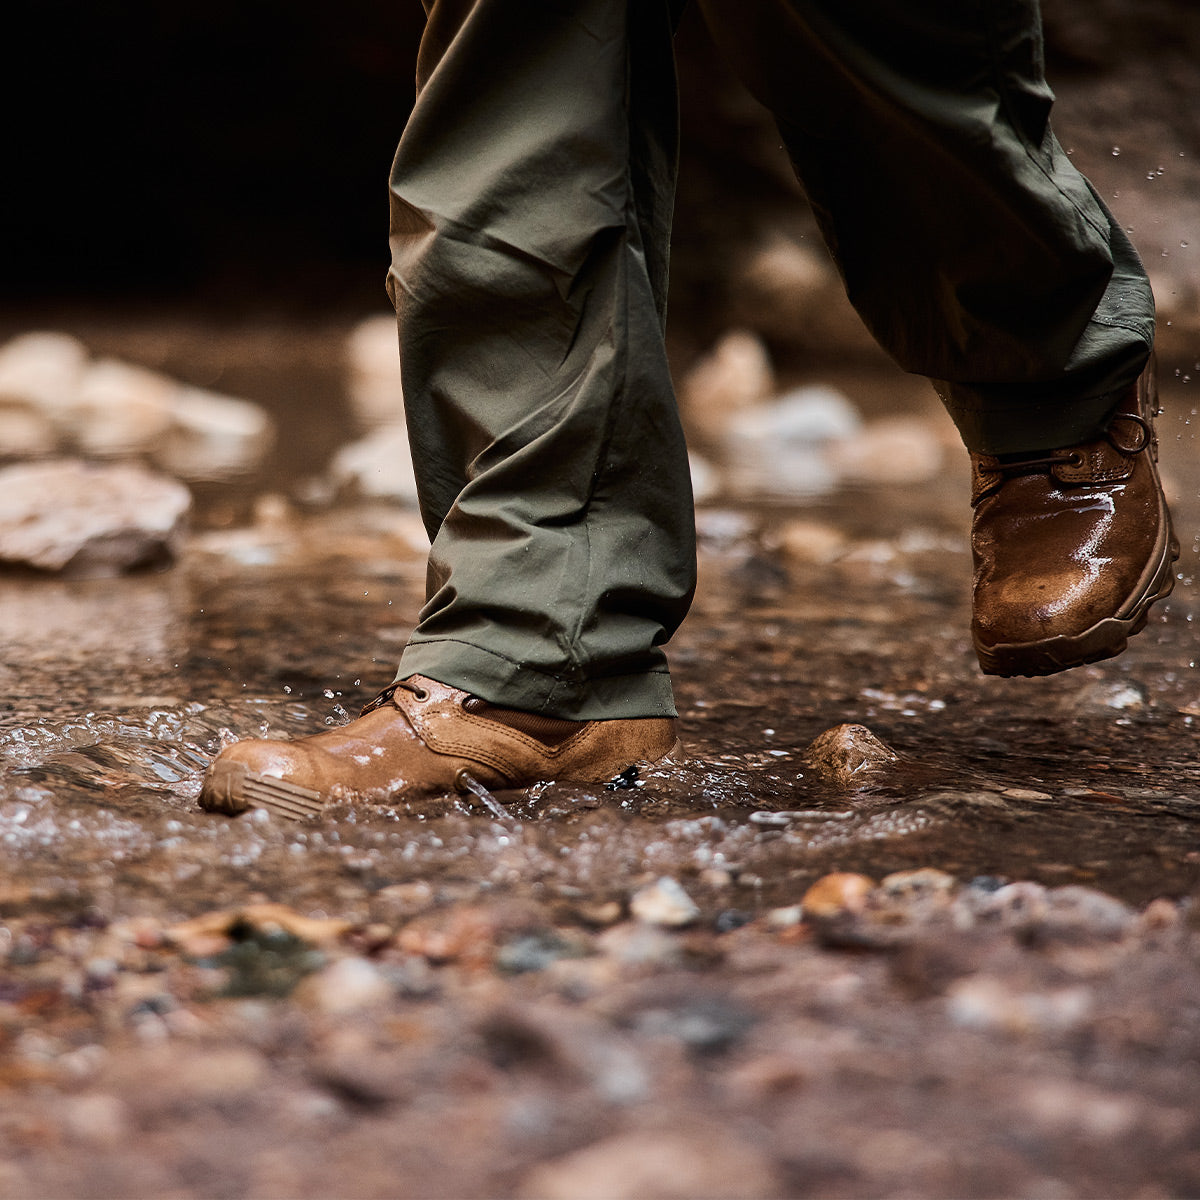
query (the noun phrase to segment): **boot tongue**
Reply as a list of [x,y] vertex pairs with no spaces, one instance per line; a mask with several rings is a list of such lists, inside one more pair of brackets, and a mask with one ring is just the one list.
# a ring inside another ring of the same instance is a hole
[[550,747],[558,746],[580,730],[586,722],[575,721],[499,707],[476,697],[472,697],[462,704],[465,710],[475,715],[509,727]]

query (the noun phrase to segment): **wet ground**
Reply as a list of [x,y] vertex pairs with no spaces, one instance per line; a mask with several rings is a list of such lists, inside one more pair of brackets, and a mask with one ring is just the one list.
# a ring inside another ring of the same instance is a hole
[[[228,737],[302,734],[345,719],[387,683],[423,592],[422,532],[413,514],[387,507],[264,499],[320,465],[307,431],[338,422],[312,410],[251,493],[206,495],[186,557],[168,573],[117,580],[0,579],[6,653],[0,668],[0,952],[0,1195],[361,1196],[1185,1195],[1200,1192],[1200,967],[1192,901],[1200,884],[1200,683],[1194,627],[1200,496],[1189,382],[1168,363],[1160,439],[1182,545],[1179,586],[1122,658],[1046,680],[985,680],[969,649],[964,461],[930,484],[844,490],[803,503],[717,503],[701,511],[702,581],[695,607],[671,654],[688,760],[619,792],[553,785],[495,797],[503,816],[457,798],[416,811],[336,811],[309,825],[205,816],[195,806],[203,766]],[[804,759],[814,737],[843,721],[865,725],[900,757],[853,787],[824,782]],[[305,339],[260,398],[285,412],[283,377],[337,400],[318,337]],[[881,412],[893,388],[919,409],[909,385],[881,376],[843,380],[864,412]],[[634,898],[665,876],[695,905],[645,917]],[[794,906],[830,872],[861,872],[883,887],[833,882],[834,900]],[[164,335],[158,365],[203,349]]]

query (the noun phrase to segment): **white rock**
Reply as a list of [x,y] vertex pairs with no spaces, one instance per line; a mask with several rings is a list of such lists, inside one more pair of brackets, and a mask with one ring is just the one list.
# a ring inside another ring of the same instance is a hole
[[337,961],[304,981],[298,994],[300,999],[322,1012],[334,1015],[349,1013],[383,1004],[393,995],[392,985],[369,960],[359,957],[349,957]]
[[801,563],[825,565],[834,561],[843,555],[848,547],[847,537],[843,531],[828,523],[802,518],[787,521],[774,536],[780,548],[788,558]]
[[335,456],[330,468],[330,474],[337,487],[350,487],[369,497],[392,499],[415,506],[417,500],[416,481],[406,427],[401,423],[382,427],[360,440],[343,447]]
[[274,423],[264,410],[250,402],[194,388],[180,388],[173,394],[169,406],[171,425],[154,454],[155,462],[176,476],[191,481],[219,481],[251,472],[260,464],[274,442]]
[[940,473],[943,463],[943,448],[940,432],[930,421],[908,417],[896,417],[871,422],[853,438],[830,448],[831,465],[842,479],[850,482],[884,484],[909,484],[929,481]]
[[158,443],[171,423],[171,402],[179,387],[176,382],[153,371],[115,360],[105,359],[97,362],[84,371],[79,383],[74,406],[64,417],[69,420],[68,435],[78,449],[90,456],[121,457],[146,451]]
[[82,343],[67,334],[52,332],[31,332],[13,339],[0,348],[0,405],[34,409],[54,419],[74,408],[78,387],[88,359],[88,352]]
[[0,561],[81,576],[109,576],[161,561],[175,554],[192,501],[185,486],[134,466],[97,466],[70,460],[12,466],[0,471]]
[[667,927],[682,927],[695,921],[700,915],[700,909],[677,881],[670,877],[664,876],[651,885],[638,891],[630,900],[630,910],[633,916],[643,923]]
[[723,1128],[686,1126],[678,1129],[638,1129],[617,1134],[533,1169],[517,1190],[522,1200],[762,1200],[780,1194],[780,1182],[768,1157],[756,1147],[739,1140]]
[[721,491],[720,473],[710,462],[693,452],[688,455],[689,466],[693,495],[695,503],[703,503],[714,499]]
[[726,334],[707,355],[702,358],[686,373],[679,387],[681,409],[688,423],[709,440],[721,441],[740,412],[772,395],[775,385],[775,376],[766,348],[755,334],[742,330],[736,330]]
[[0,401],[0,457],[18,459],[44,456],[54,452],[59,444],[58,434],[52,421],[41,410],[7,405]]
[[394,423],[403,418],[402,382],[395,315],[388,313],[363,319],[352,331],[346,340],[347,392],[356,416],[366,427]]
[[810,495],[826,493],[836,487],[839,477],[830,459],[830,447],[838,441],[855,437],[862,425],[856,410],[846,397],[833,388],[815,385],[793,390],[774,402],[744,409],[728,427],[723,449],[729,464],[730,486],[741,494]]
[[846,297],[844,286],[826,253],[781,233],[767,239],[747,260],[743,269],[732,281],[734,311],[742,324],[772,339],[828,354],[832,348],[883,356]]

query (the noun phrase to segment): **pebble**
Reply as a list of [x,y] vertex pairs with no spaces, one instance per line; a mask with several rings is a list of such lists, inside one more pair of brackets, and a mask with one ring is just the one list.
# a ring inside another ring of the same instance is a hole
[[759,1200],[778,1195],[781,1184],[767,1155],[716,1127],[678,1129],[642,1129],[616,1134],[535,1169],[521,1182],[517,1193],[521,1200]]
[[725,334],[718,343],[685,374],[679,386],[680,406],[687,420],[703,437],[720,444],[741,419],[740,415],[751,406],[771,395],[775,388],[775,375],[765,345],[757,335],[745,330],[734,330]]
[[665,876],[635,893],[630,902],[630,911],[636,919],[646,924],[667,927],[681,927],[691,924],[700,917],[700,909],[683,888],[675,879]]
[[387,1002],[393,996],[393,987],[373,963],[362,957],[347,957],[336,961],[302,981],[297,988],[295,994],[297,1001],[325,1014],[337,1016],[376,1007]]
[[155,461],[165,469],[190,482],[221,482],[251,473],[262,464],[275,439],[275,428],[270,416],[258,406],[247,401],[194,388],[176,388],[170,402],[171,427],[154,452]]
[[869,778],[876,772],[898,761],[898,755],[864,726],[857,724],[844,724],[831,728],[820,735],[808,746],[802,762],[808,770],[826,781],[844,787]]
[[953,875],[935,868],[921,868],[917,869],[894,872],[884,877],[879,884],[880,891],[892,897],[900,899],[912,899],[951,892],[957,887],[957,880]]
[[849,482],[867,484],[902,485],[922,483],[936,478],[943,468],[943,446],[938,428],[929,420],[912,417],[894,417],[871,422],[851,439],[830,448],[830,460],[840,479]]
[[191,504],[190,493],[183,485],[134,465],[91,465],[73,459],[16,465],[0,470],[0,561],[83,577],[111,576],[170,560],[177,553]]
[[88,1145],[99,1147],[114,1147],[125,1141],[129,1133],[130,1120],[126,1105],[116,1096],[99,1093],[91,1093],[66,1098],[63,1102],[62,1113],[63,1124],[69,1136]]
[[673,965],[683,960],[683,951],[679,940],[673,937],[660,927],[632,922],[625,922],[606,930],[597,937],[597,949],[609,958],[628,966],[656,966]]
[[778,546],[786,556],[796,562],[817,565],[826,565],[838,559],[848,548],[848,540],[845,534],[835,526],[822,522],[806,519],[794,519],[785,523],[776,535]]
[[416,480],[406,426],[402,423],[382,426],[361,439],[345,446],[335,454],[329,470],[330,481],[339,489],[351,489],[364,496],[395,501],[415,507],[417,501]]
[[863,912],[876,885],[870,877],[855,873],[839,872],[826,875],[811,885],[802,898],[801,907],[806,918],[824,919]]
[[0,347],[0,407],[21,408],[41,413],[65,428],[69,423],[69,414],[74,407],[78,388],[88,360],[88,351],[80,341],[66,334],[46,331],[35,331],[18,336]]
[[963,1028],[981,1031],[996,1031],[1019,1035],[1066,1033],[1080,1027],[1090,1018],[1093,1008],[1092,992],[1085,986],[1063,987],[1040,992],[1016,992],[1001,980],[985,975],[974,975],[952,984],[946,997],[947,1013],[953,1023]]
[[357,324],[346,338],[345,355],[347,374],[347,394],[359,422],[367,428],[403,422],[403,394],[396,319],[392,312],[369,316]]
[[79,452],[92,457],[127,457],[157,448],[172,422],[171,403],[178,386],[173,380],[150,370],[113,359],[102,359],[89,366],[80,380],[70,415],[69,438]]

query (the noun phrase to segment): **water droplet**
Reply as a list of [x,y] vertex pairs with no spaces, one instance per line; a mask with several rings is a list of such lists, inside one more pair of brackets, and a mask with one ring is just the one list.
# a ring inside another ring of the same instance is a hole
[[1119,146],[1113,146],[1111,152],[1112,156],[1116,157],[1120,155],[1121,151]]
[[1189,243],[1185,239],[1179,242],[1180,248],[1188,248]]

